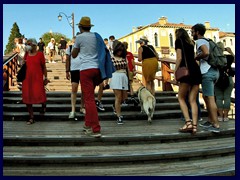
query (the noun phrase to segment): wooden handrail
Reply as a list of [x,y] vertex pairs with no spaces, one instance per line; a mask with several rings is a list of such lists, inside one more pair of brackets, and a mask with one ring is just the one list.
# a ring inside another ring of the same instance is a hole
[[16,75],[17,74],[18,62],[17,64],[18,58],[19,58],[18,53],[12,53],[12,54],[4,56],[3,57],[3,91],[9,91],[9,87],[10,85],[13,86],[14,84],[13,79]]
[[[176,62],[176,60],[175,59],[167,58],[159,58],[158,60],[161,65],[161,69],[162,75],[160,76],[155,76],[155,79],[160,80],[162,83],[162,90],[165,91],[173,91],[172,85],[170,84],[173,84],[171,79],[171,75],[174,71],[170,68],[170,64],[175,64]],[[139,62],[135,62],[135,65],[138,66],[142,66],[142,63]],[[136,55],[135,53],[134,56],[137,60],[138,56],[137,53]],[[137,71],[138,74],[143,74],[138,72],[140,71]]]

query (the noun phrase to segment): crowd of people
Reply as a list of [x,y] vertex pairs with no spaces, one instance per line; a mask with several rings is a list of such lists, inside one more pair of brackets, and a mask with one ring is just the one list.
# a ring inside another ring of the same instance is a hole
[[[103,40],[99,34],[91,32],[92,25],[90,17],[82,17],[78,25],[79,31],[69,44],[62,36],[59,46],[61,58],[62,62],[66,63],[66,78],[71,81],[72,86],[71,97],[71,102],[72,108],[69,117],[71,119],[76,117],[76,101],[79,83],[84,84],[81,88],[82,93],[80,111],[85,116],[83,128],[86,134],[95,137],[101,137],[101,127],[98,115],[98,110],[105,111],[104,106],[101,101],[105,89],[112,89],[115,96],[115,102],[113,105],[113,110],[116,115],[117,124],[121,125],[124,123],[121,111],[121,106],[128,104],[128,92],[130,93],[131,101],[137,105],[138,103],[134,96],[134,92],[132,86],[133,78],[136,74],[134,58],[133,54],[127,51],[129,43],[117,41],[113,35]],[[216,133],[220,132],[220,128],[219,121],[228,121],[228,113],[230,109],[230,98],[233,87],[233,80],[234,72],[230,66],[235,60],[234,55],[230,48],[224,48],[223,44],[219,43],[218,44],[224,52],[228,52],[227,59],[227,66],[222,70],[213,67],[208,63],[207,59],[210,53],[209,47],[209,43],[204,37],[206,29],[203,24],[197,24],[192,27],[192,40],[185,29],[180,28],[175,31],[175,39],[176,60],[175,73],[181,67],[188,67],[189,75],[184,77],[179,80],[178,100],[184,117],[185,123],[179,130],[179,132],[196,134],[200,111],[198,98],[199,92],[199,84],[202,88],[203,98],[205,102],[208,113],[208,121],[198,124],[205,129]],[[15,50],[25,60],[18,63],[27,65],[26,76],[22,83],[22,99],[24,104],[26,104],[30,116],[26,123],[29,125],[34,123],[33,104],[42,104],[41,114],[46,113],[46,93],[44,87],[48,82],[46,65],[44,53],[48,47],[49,51],[49,63],[55,63],[54,59],[55,51],[55,39],[52,37],[46,48],[40,37],[38,44],[36,39],[29,38],[24,45],[20,39],[16,39],[16,46]],[[142,63],[142,72],[143,84],[152,95],[155,95],[154,79],[158,68],[158,63],[159,55],[153,46],[148,44],[149,41],[145,35],[135,42],[140,44],[138,51],[138,61]],[[229,84],[224,88],[220,84],[220,78],[224,73],[227,74]],[[97,85],[99,87],[97,100],[95,100],[95,89]]]

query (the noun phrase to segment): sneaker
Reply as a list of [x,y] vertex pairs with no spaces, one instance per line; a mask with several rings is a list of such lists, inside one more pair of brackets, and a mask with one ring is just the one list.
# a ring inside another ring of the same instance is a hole
[[122,106],[128,106],[129,105],[125,99],[121,105]]
[[131,102],[133,102],[134,106],[138,106],[139,102],[133,97],[131,97]]
[[70,112],[69,115],[69,117],[67,118],[71,119],[75,118],[76,114],[75,112]]
[[203,123],[198,124],[202,127],[207,128],[213,125],[208,121],[207,121]]
[[218,117],[218,121],[221,122],[223,121],[223,118],[222,117]]
[[57,63],[54,61],[52,61],[52,63]]
[[122,118],[124,117],[120,116],[119,116],[117,120],[117,124],[120,125],[124,124]]
[[109,84],[108,84],[104,86],[103,89],[103,90],[110,89],[110,88]]
[[86,112],[85,108],[80,108],[80,113],[85,114],[86,114]]
[[229,118],[227,117],[225,118],[223,118],[223,120],[224,122],[229,121]]
[[206,127],[205,129],[211,132],[218,133],[220,133],[220,128],[217,128],[212,125],[210,127]]
[[199,118],[198,120],[199,122],[203,121],[203,118]]
[[116,111],[114,105],[112,105],[113,112],[116,116]]
[[83,129],[84,132],[89,131],[93,131],[90,129],[92,128],[84,125],[83,128]]
[[105,109],[100,101],[96,101],[96,107],[101,111],[105,111]]
[[96,138],[100,138],[101,136],[101,132],[100,131],[98,132],[92,132],[92,130],[88,130],[84,132],[86,133],[85,134],[89,136],[95,137]]

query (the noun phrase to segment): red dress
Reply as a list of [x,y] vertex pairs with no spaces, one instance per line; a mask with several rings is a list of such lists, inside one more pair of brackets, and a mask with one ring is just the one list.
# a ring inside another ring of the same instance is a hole
[[22,99],[24,104],[36,104],[45,103],[47,99],[46,98],[46,94],[44,86],[43,77],[43,67],[45,63],[45,58],[43,53],[41,52],[37,52],[37,54],[32,56],[30,55],[26,55],[25,60],[26,58],[26,76],[22,83]]

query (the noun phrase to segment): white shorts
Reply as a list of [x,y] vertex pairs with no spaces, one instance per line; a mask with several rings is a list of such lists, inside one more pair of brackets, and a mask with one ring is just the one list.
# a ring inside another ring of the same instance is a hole
[[111,89],[124,90],[128,90],[128,78],[126,74],[127,73],[121,72],[114,72],[112,75],[112,76],[111,80],[109,84]]

